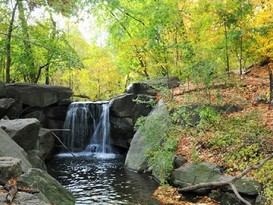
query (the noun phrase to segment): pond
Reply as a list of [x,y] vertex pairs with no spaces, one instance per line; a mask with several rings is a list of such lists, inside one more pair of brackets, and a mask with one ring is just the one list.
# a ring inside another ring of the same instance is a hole
[[74,157],[70,154],[60,154],[54,157],[52,161],[47,164],[49,173],[54,177],[66,188],[72,192],[76,199],[76,205],[116,205],[120,204],[131,205],[159,205],[160,203],[152,198],[152,194],[159,184],[150,177],[150,176],[133,172],[124,168],[124,156],[120,155],[103,153],[92,153],[82,152],[80,153],[75,153],[76,157]]

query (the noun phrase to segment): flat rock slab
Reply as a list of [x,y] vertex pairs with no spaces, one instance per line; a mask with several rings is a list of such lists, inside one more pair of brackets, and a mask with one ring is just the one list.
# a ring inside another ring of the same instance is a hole
[[38,120],[34,118],[30,118],[26,119],[6,120],[0,120],[0,127],[21,147],[26,151],[28,151],[34,148],[38,139],[38,135],[40,127],[40,124]]
[[8,98],[12,98],[21,103],[32,107],[46,107],[46,106],[54,104],[62,100],[62,99],[66,99],[71,97],[73,92],[70,88],[61,86],[56,86],[44,85],[25,83],[18,83],[14,84],[5,84],[0,90],[0,96],[4,96]]
[[[47,199],[43,200],[42,197],[38,196],[40,195],[23,192],[20,191],[16,193],[16,195],[11,204],[14,205],[52,205]],[[7,191],[3,189],[0,188],[0,205],[7,205],[6,200]]]
[[27,159],[27,155],[25,151],[13,140],[11,139],[5,131],[0,128],[0,157],[12,157],[20,159],[22,162],[21,167],[22,165],[22,170],[25,172],[30,168],[32,167],[30,163]]
[[21,160],[17,158],[9,157],[0,157],[0,179],[6,180],[5,181],[15,177],[19,177],[22,173],[21,164]]

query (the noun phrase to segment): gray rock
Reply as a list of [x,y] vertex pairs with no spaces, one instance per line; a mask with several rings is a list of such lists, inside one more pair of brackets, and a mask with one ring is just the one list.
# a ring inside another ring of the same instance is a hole
[[133,116],[133,112],[132,112],[136,103],[133,100],[135,99],[135,95],[133,94],[123,94],[113,98],[110,102],[110,109],[111,115],[113,115],[119,117],[131,117]]
[[124,118],[114,117],[110,117],[111,131],[111,144],[122,148],[128,149],[130,144],[129,143],[129,142],[132,138],[135,132],[134,129],[133,122],[131,118]]
[[8,112],[9,110],[15,102],[15,100],[11,98],[3,98],[1,99],[0,100],[0,119],[4,117]]
[[[211,164],[203,162],[200,163],[190,163],[186,165],[174,170],[171,177],[171,182],[174,186],[183,188],[184,187],[194,184],[196,184],[208,182],[213,182],[223,180],[220,169],[216,166],[212,164]],[[199,193],[207,191],[207,189],[200,189],[195,191]]]
[[31,164],[33,168],[37,168],[42,170],[47,171],[47,168],[44,162],[40,157],[41,157],[41,155],[40,151],[36,150],[31,150],[27,152],[28,156],[28,159]]
[[24,192],[19,191],[16,195],[13,201],[13,204],[17,205],[53,205],[44,197],[40,197],[40,194],[32,194]]
[[49,129],[41,128],[40,128],[38,136],[39,136],[37,143],[35,147],[36,149],[40,151],[40,158],[44,161],[50,159],[52,155],[52,152],[54,148],[55,144],[55,140]]
[[0,129],[0,157],[12,157],[20,159],[22,161],[21,165],[22,167],[22,169],[25,173],[29,168],[33,167],[32,166],[29,161],[28,161],[26,152],[13,140],[12,140],[4,130]]
[[187,161],[187,159],[185,157],[178,155],[174,156],[173,157],[173,165],[175,169],[180,167],[186,163]]
[[26,184],[31,187],[35,187],[39,189],[47,198],[50,202],[50,203],[60,205],[73,205],[75,204],[75,200],[72,194],[67,190],[55,179],[46,172],[42,170],[34,168],[28,170],[28,172],[23,175],[18,180]]
[[[147,169],[148,167],[148,159],[146,153],[146,134],[142,127],[140,127],[135,134],[133,138],[125,160],[125,166],[130,169],[137,171],[143,171]],[[168,121],[169,114],[167,109],[163,102],[161,100],[154,109],[148,116],[145,122],[148,123],[154,120],[158,120],[157,124],[161,125],[157,128],[158,133],[163,134],[161,135],[155,136],[158,138],[158,142],[162,141],[162,137],[164,134],[168,125],[167,121]]]
[[41,85],[37,84],[23,83],[18,83],[14,84],[7,84],[5,85],[3,90],[0,90],[4,93],[0,93],[0,96],[5,96],[9,98],[13,98],[14,99],[21,104],[27,105],[33,107],[37,106],[38,107],[46,107],[46,106],[54,104],[60,101],[60,100],[70,98],[72,95],[72,91],[70,88],[59,86]]
[[132,83],[127,87],[125,91],[126,93],[130,93],[136,95],[140,94],[151,95],[156,95],[156,91],[149,85],[148,84],[143,82],[144,83],[139,82],[141,83]]
[[5,130],[12,139],[20,146],[26,151],[33,149],[36,144],[38,138],[38,134],[40,127],[39,121],[37,119],[33,118],[28,118],[30,119],[26,119],[6,120],[0,120],[0,127]]
[[[262,188],[261,184],[260,184],[256,181],[252,179],[244,178],[245,179],[241,179],[235,182],[235,185],[239,193],[245,195],[255,196],[259,194],[261,192]],[[228,189],[229,191],[233,191],[232,190],[229,186]]]
[[20,159],[11,157],[0,157],[0,179],[7,180],[12,179],[10,178],[18,177],[22,174],[21,161]]

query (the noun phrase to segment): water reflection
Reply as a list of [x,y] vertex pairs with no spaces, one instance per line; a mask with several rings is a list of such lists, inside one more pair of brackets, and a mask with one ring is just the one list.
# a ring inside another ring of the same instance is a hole
[[124,157],[112,154],[96,154],[78,153],[76,158],[71,157],[71,155],[67,154],[60,155],[54,158],[48,165],[49,173],[55,177],[61,184],[72,192],[76,198],[76,205],[94,204],[99,205],[123,204],[130,205],[158,205],[160,203],[152,199],[151,195],[157,186],[157,183],[148,176],[135,173],[124,169]]

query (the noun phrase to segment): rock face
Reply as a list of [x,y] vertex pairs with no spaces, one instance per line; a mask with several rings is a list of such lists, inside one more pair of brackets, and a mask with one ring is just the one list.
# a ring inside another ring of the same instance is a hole
[[21,161],[21,160],[16,158],[10,157],[0,157],[0,179],[7,180],[12,179],[10,178],[18,177],[22,174]]
[[47,198],[51,204],[66,205],[73,205],[75,204],[75,200],[72,194],[61,185],[57,180],[52,177],[46,172],[39,169],[31,168],[33,169],[29,169],[29,171],[20,177],[19,180],[20,181],[26,184],[31,187],[35,187],[39,189]]
[[33,168],[39,168],[39,169],[47,171],[47,168],[44,162],[41,158],[41,154],[39,150],[32,150],[27,152],[28,156],[27,157]]
[[[114,145],[128,149],[129,147],[129,143],[133,136],[135,132],[134,125],[138,117],[143,116],[147,116],[153,107],[148,103],[148,102],[155,97],[151,96],[139,96],[136,94],[130,93],[125,93],[121,95],[114,98],[110,101],[110,114],[111,134],[113,145]],[[142,103],[138,103],[137,100],[138,98],[142,98]]]
[[44,161],[50,159],[53,154],[54,144],[55,146],[55,140],[49,129],[41,128],[40,128],[38,136],[38,140],[36,145],[35,148],[36,149],[40,151],[40,158]]
[[71,98],[72,94],[72,93],[71,89],[65,87],[59,86],[54,86],[44,85],[25,83],[18,83],[14,84],[7,84],[5,85],[3,90],[0,90],[3,92],[0,92],[0,96],[3,96],[14,99],[22,104],[33,107],[45,107],[56,103],[63,99]]
[[12,140],[4,130],[0,129],[0,157],[12,157],[17,158],[21,160],[22,171],[26,172],[28,169],[32,167],[32,166],[29,161],[28,161],[26,152],[13,140]]
[[6,120],[0,120],[0,127],[5,130],[10,137],[21,147],[27,152],[28,151],[34,148],[38,139],[38,134],[40,127],[39,121],[34,118],[30,118],[32,119],[26,119]]
[[72,91],[70,88],[59,86],[54,86],[33,84],[25,83],[18,83],[14,84],[0,84],[0,99],[3,98],[2,103],[3,108],[1,111],[1,99],[0,100],[0,115],[1,119],[6,114],[9,119],[26,118],[37,118],[40,122],[43,127],[50,128],[58,128],[62,127],[68,107],[71,102],[69,99],[72,95]]
[[[147,169],[148,167],[148,159],[145,152],[146,136],[145,130],[144,130],[140,127],[133,137],[129,150],[126,157],[125,164],[126,167],[135,171],[143,171]],[[153,120],[155,119],[155,117],[161,121],[162,125],[160,129],[162,129],[162,134],[163,136],[164,132],[165,129],[163,128],[167,126],[166,119],[167,119],[169,115],[168,111],[166,107],[162,101],[159,101],[159,102],[152,112],[147,117],[146,121]],[[162,136],[156,136],[158,137],[158,141],[162,141]]]

